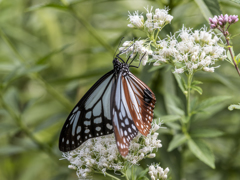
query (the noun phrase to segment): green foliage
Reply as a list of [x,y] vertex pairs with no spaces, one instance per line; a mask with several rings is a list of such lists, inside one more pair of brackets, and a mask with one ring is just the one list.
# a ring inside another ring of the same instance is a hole
[[[138,3],[129,1],[88,1],[84,0],[70,1],[46,0],[44,4],[34,1],[10,1],[4,0],[0,2],[1,7],[0,26],[0,134],[0,180],[65,179],[63,180],[77,179],[76,172],[67,168],[68,163],[62,160],[58,147],[59,133],[68,114],[77,102],[97,79],[112,68],[112,58],[120,39],[124,36],[126,40],[131,40],[135,37],[143,37],[141,33],[127,27],[127,14],[136,10],[145,11],[143,7],[149,5],[160,8],[168,6],[174,18],[171,24],[165,27],[160,34],[161,38],[165,38],[166,34],[173,33],[180,29],[183,23],[188,27],[196,29],[206,24],[209,17],[220,13],[239,14],[239,1],[209,1],[199,0],[191,1],[160,1],[139,1]],[[155,117],[163,121],[165,128],[161,128],[158,133],[163,142],[163,147],[159,149],[156,159],[142,161],[140,166],[134,166],[133,170],[129,169],[129,179],[146,179],[148,169],[146,165],[155,162],[161,162],[161,167],[169,167],[173,179],[223,179],[234,180],[240,178],[239,171],[240,167],[239,160],[239,141],[240,123],[239,119],[240,99],[239,95],[240,83],[239,78],[232,65],[224,62],[219,62],[220,67],[213,73],[197,72],[189,85],[185,75],[172,74],[168,66],[153,67],[148,65],[137,70],[132,68],[133,73],[139,77],[143,77],[145,83],[150,86],[157,98]],[[238,64],[240,49],[239,36],[235,36],[232,40],[233,48],[236,55],[235,59]],[[239,21],[230,31],[232,35],[239,33],[240,24]],[[191,101],[189,105],[189,115],[186,100],[187,93],[198,92],[191,95]],[[111,179],[100,175],[95,174],[92,179]],[[232,63],[231,57],[228,52],[229,62]],[[114,175],[114,171],[109,173]]]

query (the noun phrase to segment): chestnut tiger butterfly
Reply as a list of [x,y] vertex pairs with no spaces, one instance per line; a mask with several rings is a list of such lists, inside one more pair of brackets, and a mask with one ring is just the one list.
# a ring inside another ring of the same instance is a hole
[[137,54],[129,64],[128,62],[131,56],[130,54],[126,62],[118,56],[123,53],[123,51],[116,55],[113,61],[113,70],[107,73],[98,80],[87,92],[80,100],[70,113],[61,131],[59,141],[59,147],[60,151],[65,152],[73,150],[89,139],[114,133],[118,149],[121,155],[124,156],[128,155],[130,142],[138,133],[138,131],[142,134],[147,136],[151,128],[151,124],[153,117],[153,110],[155,106],[156,99],[154,94],[151,89],[129,71],[129,67],[133,67],[137,68],[140,66],[141,60],[138,66],[131,65]]

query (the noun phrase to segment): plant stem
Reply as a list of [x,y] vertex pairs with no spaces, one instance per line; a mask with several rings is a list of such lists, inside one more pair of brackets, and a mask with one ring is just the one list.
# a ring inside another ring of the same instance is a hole
[[[234,64],[235,68],[237,71],[239,76],[240,76],[240,72],[238,67],[234,59],[234,58],[231,47],[228,47],[228,49],[231,55],[232,61]],[[230,44],[228,39],[225,35],[226,41],[228,46],[230,46]]]
[[191,117],[191,86],[193,74],[188,74],[188,80],[187,87],[188,85],[187,89],[188,88],[186,97],[187,101],[187,122],[189,122]]

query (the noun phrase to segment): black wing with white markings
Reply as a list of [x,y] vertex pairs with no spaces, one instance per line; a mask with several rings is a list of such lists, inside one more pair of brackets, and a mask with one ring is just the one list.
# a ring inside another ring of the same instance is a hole
[[69,115],[63,127],[60,135],[59,144],[59,149],[64,152],[66,152],[75,149],[88,139],[109,134],[113,133],[113,129],[111,117],[111,107],[110,109],[111,101],[111,94],[113,86],[113,82],[115,77],[114,71],[112,70],[99,79],[88,91],[77,104]]

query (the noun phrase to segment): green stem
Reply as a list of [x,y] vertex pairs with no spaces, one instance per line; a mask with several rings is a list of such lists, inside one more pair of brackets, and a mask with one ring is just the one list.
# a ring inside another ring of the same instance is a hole
[[158,35],[160,31],[160,30],[159,28],[154,39],[154,43],[156,43],[158,36]]
[[188,79],[187,88],[188,88],[186,97],[187,101],[187,122],[189,122],[191,117],[191,87],[192,79],[193,75],[191,74],[188,75]]
[[38,141],[26,125],[22,122],[21,117],[16,114],[12,109],[11,107],[6,104],[1,94],[0,93],[0,98],[2,105],[4,108],[9,114],[13,119],[18,126],[21,130],[23,132],[35,143],[38,147],[46,153],[52,158],[57,161],[59,161],[59,160],[58,156],[54,153],[53,152],[50,147]]
[[132,164],[131,172],[131,176],[132,180],[134,180],[134,166]]
[[[236,63],[234,59],[233,52],[232,54],[232,49],[229,47],[228,48],[228,49],[230,53],[232,59],[233,65],[234,63],[235,69],[236,69],[239,76],[240,76],[240,71],[237,64]],[[225,36],[227,44],[229,45],[227,46],[231,46],[230,45],[228,38]]]

